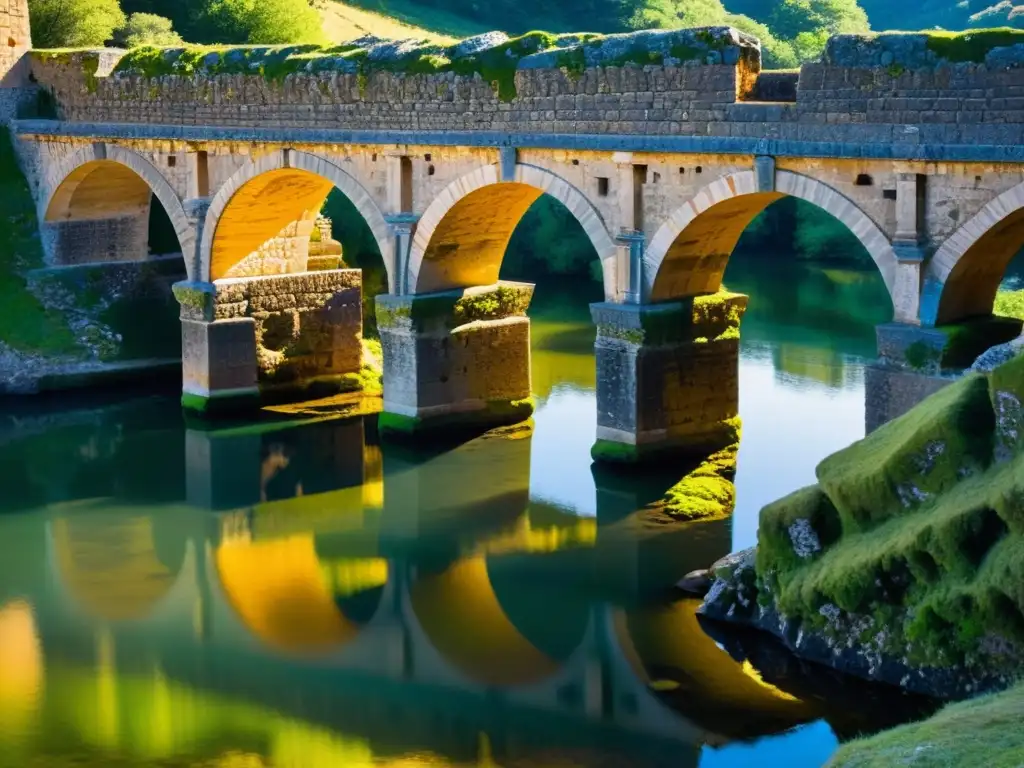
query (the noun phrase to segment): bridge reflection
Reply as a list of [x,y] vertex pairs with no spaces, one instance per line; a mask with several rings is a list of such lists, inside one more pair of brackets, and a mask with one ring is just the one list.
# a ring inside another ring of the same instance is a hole
[[145,504],[138,484],[128,494],[82,499],[67,485],[63,501],[4,521],[5,548],[23,556],[0,564],[0,756],[68,752],[103,766],[113,759],[166,760],[257,756],[275,766],[457,764],[477,765],[696,765],[702,748],[779,733],[825,716],[842,718],[841,705],[802,699],[763,679],[749,663],[735,661],[698,627],[694,600],[638,598],[730,549],[729,520],[679,528],[646,524],[642,509],[670,480],[627,484],[599,475],[596,520],[529,499],[530,433],[480,439],[429,455],[379,449],[372,427],[360,419],[185,432],[177,466],[165,452],[164,472],[180,484],[176,500],[167,477]]

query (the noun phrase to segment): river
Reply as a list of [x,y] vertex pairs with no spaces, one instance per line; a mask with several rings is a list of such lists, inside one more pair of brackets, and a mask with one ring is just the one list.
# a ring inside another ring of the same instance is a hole
[[531,310],[536,408],[532,433],[525,429],[432,451],[379,444],[373,415],[338,418],[316,407],[272,414],[259,423],[208,428],[184,423],[174,394],[132,393],[3,404],[0,423],[0,766],[138,766],[226,768],[352,766],[821,766],[843,740],[912,717],[927,708],[895,693],[803,666],[766,641],[704,632],[695,615],[698,602],[666,587],[686,572],[755,542],[760,507],[812,481],[818,460],[864,435],[864,366],[874,353],[874,327],[891,313],[881,279],[872,271],[804,266],[736,256],[725,278],[729,288],[752,295],[742,331],[740,413],[744,425],[736,479],[737,505],[729,520],[679,526],[643,512],[673,481],[659,475],[636,477],[592,469],[589,453],[595,434],[593,333],[587,306],[596,285],[542,283]]

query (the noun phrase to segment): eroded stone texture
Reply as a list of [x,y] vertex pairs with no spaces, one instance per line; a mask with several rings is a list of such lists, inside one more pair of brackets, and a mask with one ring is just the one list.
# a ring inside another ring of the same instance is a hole
[[598,430],[594,458],[634,462],[647,455],[669,451],[700,452],[731,445],[738,440],[738,355],[739,323],[747,304],[747,297],[739,294],[719,294],[685,302],[649,306],[602,304],[592,305],[592,314],[599,331],[595,346],[597,363]]
[[315,383],[340,389],[346,388],[345,377],[358,374],[361,364],[362,311],[361,294],[361,272],[357,270],[334,270],[290,275],[227,279],[216,282],[216,318],[248,317],[254,321],[259,384],[262,390],[284,387],[305,387]]
[[377,317],[384,354],[384,413],[393,418],[382,421],[382,427],[392,423],[398,431],[414,432],[435,425],[467,423],[500,423],[521,420],[531,412],[530,325],[525,312],[533,293],[533,285],[503,282],[490,287],[404,297],[377,296]]
[[180,283],[174,289],[181,306],[186,405],[189,397],[210,398],[257,394],[277,396],[306,392],[311,388],[328,393],[358,388],[362,356],[361,273],[357,270],[331,270],[291,275],[225,279],[214,284]]

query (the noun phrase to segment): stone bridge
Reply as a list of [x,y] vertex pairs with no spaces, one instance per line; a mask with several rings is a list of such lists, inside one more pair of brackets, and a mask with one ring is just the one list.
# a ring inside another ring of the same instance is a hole
[[[758,41],[731,29],[719,27],[587,40],[578,36],[511,44],[499,37],[449,49],[452,67],[404,72],[374,44],[355,58],[306,51],[166,53],[147,65],[122,51],[25,52],[5,79],[17,146],[36,201],[49,265],[145,261],[145,225],[154,199],[165,209],[179,240],[185,278],[176,287],[183,329],[184,404],[200,410],[254,397],[275,387],[340,386],[359,369],[359,272],[307,269],[313,222],[332,189],[343,193],[361,215],[384,257],[389,291],[376,302],[384,350],[384,427],[407,432],[444,424],[515,419],[530,411],[528,285],[500,283],[499,271],[510,236],[531,204],[546,193],[577,218],[600,260],[606,301],[592,307],[597,328],[599,456],[624,458],[721,438],[734,414],[738,328],[747,298],[719,291],[729,256],[747,225],[771,203],[789,195],[817,206],[847,226],[874,261],[893,301],[893,322],[879,328],[879,355],[890,367],[930,374],[965,366],[983,349],[1019,334],[1020,324],[991,317],[997,284],[1024,240],[1024,59],[1015,37],[982,49],[937,48],[926,35],[832,38],[822,60],[791,74],[761,74]],[[513,63],[491,80],[456,63],[486,61],[491,45]],[[788,101],[759,101],[769,89]]]

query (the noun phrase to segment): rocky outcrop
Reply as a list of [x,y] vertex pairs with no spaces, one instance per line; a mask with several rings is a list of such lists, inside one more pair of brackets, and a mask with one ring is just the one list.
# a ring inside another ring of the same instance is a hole
[[801,656],[853,674],[935,696],[957,698],[1006,687],[1024,672],[1024,408],[1024,355],[1017,355],[988,373],[971,373],[858,443],[824,460],[817,469],[818,483],[767,506],[761,513],[758,547],[717,564],[711,571],[714,581],[701,612],[707,617],[754,626],[773,634]]

